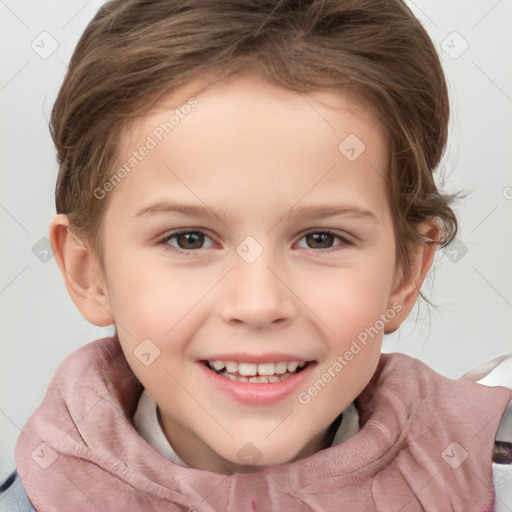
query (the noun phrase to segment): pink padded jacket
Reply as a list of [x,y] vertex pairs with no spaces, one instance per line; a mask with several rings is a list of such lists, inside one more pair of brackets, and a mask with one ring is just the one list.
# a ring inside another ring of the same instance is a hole
[[60,366],[41,405],[26,424],[16,446],[16,466],[26,492],[36,510],[45,512],[78,511],[237,511],[380,511],[489,511],[493,509],[494,493],[491,469],[492,450],[497,429],[512,392],[504,387],[488,387],[462,380],[454,381],[440,375],[418,360],[399,354],[383,354],[373,379],[357,399],[360,422],[360,432],[339,445],[332,446],[304,459],[267,469],[258,473],[225,475],[179,466],[164,458],[143,439],[133,426],[133,416],[142,388],[129,367],[115,338],[106,338],[89,344],[70,355]]

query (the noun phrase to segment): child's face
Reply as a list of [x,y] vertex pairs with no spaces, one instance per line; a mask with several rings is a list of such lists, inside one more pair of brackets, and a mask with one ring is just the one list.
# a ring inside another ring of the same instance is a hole
[[[378,363],[383,332],[394,326],[400,305],[394,304],[399,272],[395,275],[395,241],[389,205],[386,198],[387,140],[375,116],[343,95],[328,92],[303,95],[280,88],[249,75],[224,82],[195,97],[198,105],[181,110],[180,120],[168,134],[156,128],[188,100],[187,88],[165,99],[159,109],[136,121],[123,136],[121,164],[137,151],[141,160],[108,196],[103,235],[106,288],[123,349],[131,367],[159,407],[162,425],[176,452],[191,466],[223,473],[250,471],[249,456],[259,466],[274,465],[307,456],[319,450],[330,422],[365,388]],[[305,369],[282,383],[237,383],[206,368],[204,360],[233,360],[243,362],[311,361]],[[156,144],[142,159],[140,148],[148,143],[148,135]],[[177,230],[190,231],[189,235],[170,237]]]

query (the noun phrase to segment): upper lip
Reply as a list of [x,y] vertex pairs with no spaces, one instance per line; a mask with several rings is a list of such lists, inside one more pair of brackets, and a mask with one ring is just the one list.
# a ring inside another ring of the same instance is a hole
[[267,353],[258,355],[256,354],[235,354],[220,354],[202,359],[202,361],[214,361],[218,360],[223,361],[232,361],[238,363],[251,363],[256,364],[284,362],[311,362],[314,360],[298,356],[281,353]]

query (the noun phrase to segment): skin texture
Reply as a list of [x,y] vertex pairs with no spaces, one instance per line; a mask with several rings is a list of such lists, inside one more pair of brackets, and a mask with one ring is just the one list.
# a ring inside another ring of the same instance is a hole
[[[190,466],[220,473],[251,472],[308,456],[320,450],[329,425],[361,392],[374,373],[379,358],[383,333],[395,331],[411,310],[434,253],[435,245],[413,247],[412,275],[406,277],[396,265],[395,236],[384,184],[389,156],[385,129],[368,109],[347,95],[328,91],[300,94],[270,84],[250,73],[217,84],[196,96],[197,104],[103,200],[107,202],[102,224],[103,264],[72,234],[66,215],[55,216],[50,231],[54,251],[71,296],[85,318],[96,325],[116,324],[123,350],[132,369],[158,405],[162,427],[175,451]],[[244,404],[209,385],[198,361],[224,353],[261,355],[281,352],[317,363],[305,384],[275,405]],[[120,165],[144,143],[155,128],[191,96],[192,83],[167,97],[149,113],[133,122],[120,139]],[[348,349],[359,334],[371,326],[382,327],[307,405],[297,400],[298,393],[309,389]],[[142,211],[163,201],[207,208],[204,216],[153,210],[137,216]],[[161,353],[149,366],[143,365],[133,352],[144,339],[150,339]],[[352,162],[337,147],[351,133],[365,144],[365,150]],[[250,235],[264,251],[250,264],[235,250]],[[371,216],[349,213],[332,216],[310,210],[322,206],[357,208],[371,212]],[[258,449],[257,465],[244,464],[237,454],[249,441]],[[176,229],[202,230],[206,238],[175,237],[165,241]],[[309,230],[335,232],[335,236],[305,237]],[[422,230],[435,240],[436,226],[426,224]],[[377,321],[382,314],[387,320],[384,326]],[[386,312],[394,307],[392,320]]]

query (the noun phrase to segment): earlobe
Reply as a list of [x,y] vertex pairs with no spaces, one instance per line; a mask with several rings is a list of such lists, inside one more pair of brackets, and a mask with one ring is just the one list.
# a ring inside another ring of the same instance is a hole
[[411,247],[410,254],[410,268],[407,273],[402,269],[398,271],[393,290],[389,298],[388,307],[397,310],[397,304],[401,305],[400,311],[388,322],[385,333],[391,333],[397,330],[402,322],[407,318],[418,298],[422,284],[431,266],[438,243],[440,230],[437,222],[431,220],[424,223],[420,226],[419,230],[424,237],[428,238],[431,242],[424,244],[417,244]]
[[100,271],[98,262],[95,256],[74,234],[67,215],[59,214],[51,222],[49,236],[56,261],[60,269],[70,296],[84,318],[91,323],[98,326],[108,326],[115,322],[112,314],[106,285]]

